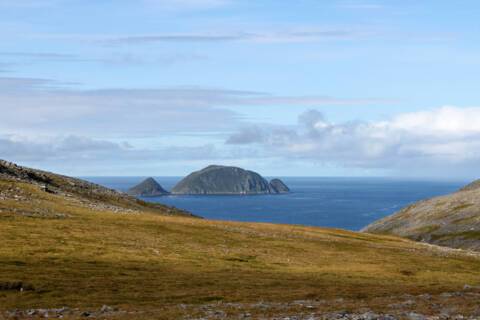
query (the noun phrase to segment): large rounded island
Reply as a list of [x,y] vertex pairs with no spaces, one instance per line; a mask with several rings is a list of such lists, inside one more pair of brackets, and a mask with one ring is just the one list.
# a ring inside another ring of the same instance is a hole
[[275,185],[273,185],[259,174],[255,172],[236,167],[215,165],[211,165],[201,170],[192,173],[183,179],[171,190],[171,194],[206,195],[230,195],[235,194],[242,195],[265,194],[270,194],[285,193],[285,188],[280,193],[277,187],[280,180],[276,179]]

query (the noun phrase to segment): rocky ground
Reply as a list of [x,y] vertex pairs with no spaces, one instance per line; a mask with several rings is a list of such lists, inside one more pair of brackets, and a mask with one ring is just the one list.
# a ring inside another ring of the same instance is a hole
[[[480,287],[473,287],[466,285],[462,291],[454,292],[449,292],[433,295],[429,294],[380,297],[373,301],[368,302],[356,299],[314,300],[302,300],[285,303],[260,302],[247,304],[243,303],[226,303],[220,302],[201,305],[179,305],[170,307],[178,310],[175,314],[182,314],[181,319],[192,320],[258,319],[269,320],[325,320],[329,319],[360,320],[466,320],[480,319]],[[122,310],[118,308],[105,305],[98,309],[83,310],[76,308],[63,307],[50,309],[44,308],[21,310],[15,309],[0,313],[0,319],[36,319],[48,318],[55,319],[67,318],[72,319],[110,319],[131,319],[154,319],[165,311],[142,311]]]
[[[123,316],[128,316],[129,312],[105,305],[96,310],[81,310],[77,308],[72,308],[66,307],[46,309],[46,308],[29,309],[25,310],[11,310],[3,313],[3,317],[6,319],[57,319],[68,318],[72,319],[77,318],[90,318],[94,319],[103,318],[101,319]],[[1,315],[0,319],[2,319]]]
[[394,320],[398,319],[415,320],[480,319],[480,288],[473,288],[466,285],[464,291],[443,293],[436,295],[425,294],[416,296],[409,295],[378,298],[376,302],[369,302],[370,307],[366,304],[362,307],[362,301],[345,299],[327,300],[309,300],[295,301],[291,303],[268,303],[262,302],[254,304],[224,304],[220,303],[200,306],[183,306],[187,311],[197,316],[185,318],[193,320],[230,319],[300,320],[340,319],[359,320]]

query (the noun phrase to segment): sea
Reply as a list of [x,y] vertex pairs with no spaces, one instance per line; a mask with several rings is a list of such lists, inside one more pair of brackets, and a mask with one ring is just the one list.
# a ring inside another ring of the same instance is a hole
[[[209,195],[205,196],[177,195],[143,198],[146,201],[160,203],[183,209],[205,218],[218,220],[288,224],[337,228],[358,231],[372,222],[389,215],[416,201],[454,192],[467,183],[467,181],[432,181],[380,178],[312,177],[285,177],[281,179],[291,188],[291,193],[276,195]],[[120,191],[125,191],[142,181],[145,177],[82,177],[87,180]],[[182,177],[154,177],[165,189],[170,190]]]

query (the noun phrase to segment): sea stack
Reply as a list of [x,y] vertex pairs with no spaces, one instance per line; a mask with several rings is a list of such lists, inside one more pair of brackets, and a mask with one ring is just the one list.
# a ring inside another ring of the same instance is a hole
[[165,195],[169,193],[169,192],[162,188],[162,186],[154,179],[150,177],[146,179],[139,184],[133,187],[127,191],[127,194],[132,195],[130,196],[151,197]]
[[[272,194],[281,193],[275,188],[264,178],[259,174],[255,172],[236,167],[215,165],[211,165],[199,171],[193,172],[178,183],[172,190],[172,194],[208,195],[221,195],[236,194],[241,195],[264,194]],[[282,186],[281,190],[285,190]]]
[[278,179],[272,179],[270,182],[270,186],[272,190],[276,193],[289,193],[290,191],[290,190],[286,184],[281,180],[277,178]]

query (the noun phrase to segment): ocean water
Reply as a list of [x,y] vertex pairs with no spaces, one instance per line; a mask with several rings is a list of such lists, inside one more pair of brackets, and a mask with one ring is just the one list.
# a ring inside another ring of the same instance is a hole
[[[381,178],[302,178],[285,177],[281,179],[291,188],[292,193],[281,195],[190,196],[175,196],[171,195],[159,197],[146,198],[142,200],[161,203],[190,211],[205,218],[223,220],[293,224],[339,228],[353,230],[359,230],[373,221],[386,216],[413,202],[431,197],[450,193],[465,185],[466,181],[452,182],[430,181],[415,181]],[[139,177],[86,177],[85,179],[116,190],[125,191],[145,178]],[[165,189],[169,190],[182,178],[178,177],[157,177],[155,178]]]

